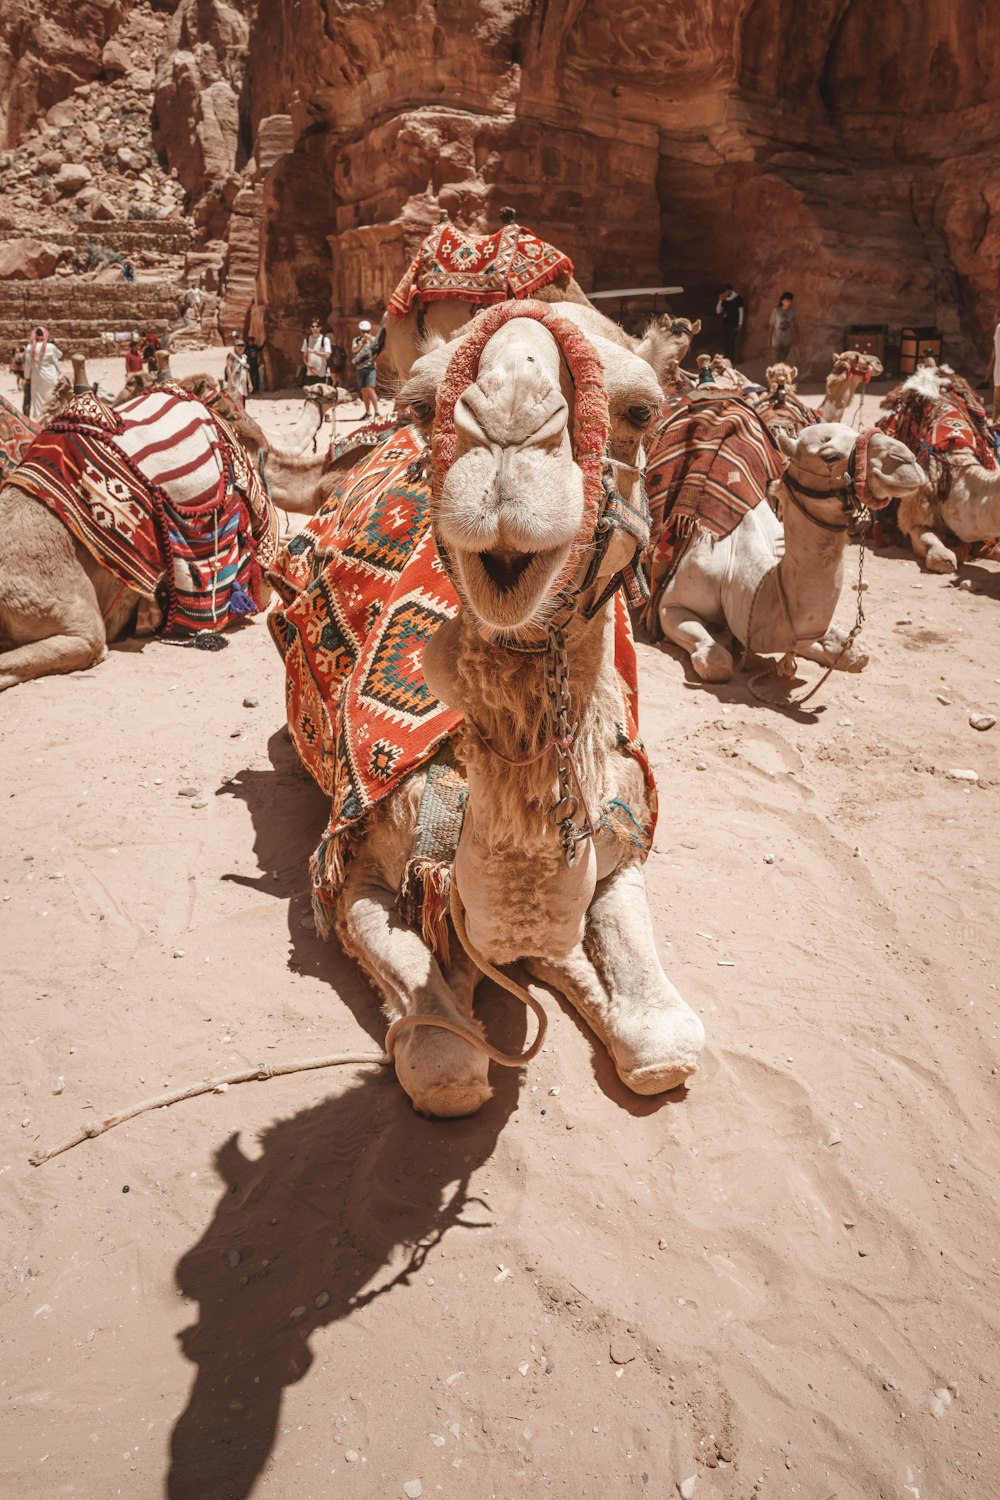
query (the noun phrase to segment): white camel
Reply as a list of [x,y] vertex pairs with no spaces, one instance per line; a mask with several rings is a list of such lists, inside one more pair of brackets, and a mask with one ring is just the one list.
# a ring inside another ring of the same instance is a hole
[[[320,501],[320,482],[336,432],[336,407],[339,393],[337,386],[324,383],[305,388],[302,413],[291,432],[267,436],[266,470],[268,486],[273,503],[286,512],[314,514]],[[326,413],[333,412],[331,429],[326,429]]]
[[[749,653],[783,655],[779,671],[790,676],[797,656],[846,671],[861,671],[869,658],[861,645],[831,623],[842,591],[848,524],[846,512],[858,496],[870,507],[880,507],[893,497],[911,494],[922,484],[921,472],[909,448],[877,431],[863,435],[841,423],[821,423],[805,427],[796,438],[780,431],[776,442],[789,461],[783,475],[771,485],[771,499],[779,504],[783,523],[765,501],[765,488],[761,483],[744,514],[727,536],[712,535],[694,524],[679,563],[657,591],[649,611],[666,637],[689,654],[695,672],[703,681],[729,682],[733,669],[733,655],[712,633],[724,626]],[[665,495],[665,525],[669,526],[672,495]],[[724,472],[729,459],[723,446],[718,458]],[[738,479],[736,464],[749,468],[738,455],[731,468]]]
[[1000,535],[1000,470],[983,408],[967,383],[948,368],[927,367],[918,369],[897,394],[893,410],[879,425],[914,445],[927,469],[919,491],[900,503],[897,515],[898,529],[908,537],[917,556],[931,573],[956,572],[959,560],[954,544],[990,541]]
[[841,353],[833,353],[833,368],[826,378],[824,398],[818,410],[819,420],[823,422],[843,422],[854,398],[871,380],[881,378],[883,371],[882,363],[875,355],[849,350]]
[[626,497],[637,503],[642,437],[657,415],[662,393],[648,365],[622,346],[616,327],[589,308],[513,302],[483,312],[466,337],[421,357],[401,397],[433,423],[432,533],[457,595],[458,614],[438,629],[423,654],[424,678],[434,696],[465,716],[453,745],[467,776],[468,802],[452,868],[452,910],[464,924],[464,952],[452,938],[453,961],[445,965],[396,909],[428,774],[417,770],[369,812],[334,899],[336,932],[385,1002],[397,1075],[416,1108],[436,1116],[475,1112],[491,1093],[471,1002],[483,966],[522,961],[533,976],[561,991],[606,1045],[621,1080],[640,1095],[673,1089],[696,1070],[704,1036],[702,1024],[666,977],[657,956],[642,874],[643,850],[607,832],[599,810],[613,804],[643,821],[650,812],[644,771],[624,742],[622,685],[615,659],[616,601],[600,602],[606,587],[635,555],[635,537],[600,522],[603,468]]
[[752,399],[753,407],[774,437],[781,430],[794,438],[804,427],[817,421],[817,415],[815,411],[805,406],[796,393],[797,367],[782,361],[767,368],[765,376],[767,389],[765,393]]

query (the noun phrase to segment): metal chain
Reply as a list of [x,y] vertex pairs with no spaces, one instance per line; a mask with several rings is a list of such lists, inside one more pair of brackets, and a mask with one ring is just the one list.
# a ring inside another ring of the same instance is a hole
[[563,628],[558,625],[549,626],[549,636],[545,667],[545,683],[550,709],[552,737],[557,754],[557,777],[558,795],[549,813],[550,820],[558,827],[565,863],[572,869],[577,856],[577,845],[594,833],[588,811],[585,807],[583,827],[576,821],[581,805],[581,790],[572,759],[572,747],[579,725],[570,721],[571,703],[568,659]]

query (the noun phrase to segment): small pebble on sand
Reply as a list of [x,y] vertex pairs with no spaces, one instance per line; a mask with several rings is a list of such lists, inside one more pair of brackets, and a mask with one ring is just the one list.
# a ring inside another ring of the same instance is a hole
[[345,1460],[349,1463],[353,1463],[357,1462],[359,1456],[356,1450],[350,1449],[346,1449],[344,1455]]
[[198,799],[193,801],[191,805],[195,809],[204,809],[208,804],[207,799]]
[[331,1298],[329,1292],[323,1291],[316,1296],[314,1305],[317,1309],[321,1309],[327,1306],[330,1302]]
[[194,786],[186,786],[179,789],[177,795],[181,797],[190,798],[195,798],[198,794],[198,788]]
[[952,768],[947,773],[948,779],[973,783],[979,781],[979,774],[974,770],[962,768]]
[[679,1480],[677,1488],[682,1500],[693,1500],[698,1477],[693,1475],[680,1482]]
[[422,1494],[422,1485],[420,1479],[412,1479],[403,1483],[403,1491],[408,1500],[417,1500]]
[[977,712],[972,712],[969,717],[969,723],[972,728],[979,731],[986,731],[992,728],[996,723],[996,717],[992,714]]
[[248,696],[243,699],[243,706],[246,708],[256,708],[259,704],[259,699],[254,696]]

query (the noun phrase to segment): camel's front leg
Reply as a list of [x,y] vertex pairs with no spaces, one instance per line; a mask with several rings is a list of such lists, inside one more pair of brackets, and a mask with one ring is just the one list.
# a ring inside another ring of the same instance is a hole
[[863,670],[869,661],[869,654],[857,639],[845,650],[848,633],[836,627],[831,627],[823,638],[804,645],[797,643],[795,649],[797,655],[826,667],[855,673]]
[[599,883],[587,915],[585,941],[563,960],[531,959],[526,964],[537,977],[561,990],[606,1045],[621,1080],[635,1093],[649,1095],[675,1088],[696,1071],[705,1036],[702,1022],[666,977],[657,956],[641,866],[633,860]]
[[956,572],[958,568],[958,560],[956,555],[933,530],[914,528],[908,533],[914,552],[923,562],[928,571],[942,574]]
[[[479,975],[462,958],[454,967],[455,988],[447,983],[436,960],[419,935],[404,924],[395,908],[394,897],[362,859],[353,864],[340,900],[337,928],[344,949],[356,959],[383,1000],[392,1019],[406,1015],[441,1016],[480,1030],[472,1011],[472,995]],[[429,1115],[449,1117],[473,1114],[490,1096],[487,1056],[481,1050],[450,1031],[429,1025],[402,1030],[396,1041],[394,1052],[397,1077],[417,1109]]]
[[695,671],[702,680],[713,682],[728,682],[732,676],[733,663],[732,654],[716,641],[702,621],[684,607],[661,602],[658,609],[660,625],[665,636],[688,653]]

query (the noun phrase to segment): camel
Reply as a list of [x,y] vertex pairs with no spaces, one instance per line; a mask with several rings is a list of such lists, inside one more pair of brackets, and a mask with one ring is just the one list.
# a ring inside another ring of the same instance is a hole
[[833,367],[826,379],[824,398],[818,410],[820,422],[843,422],[853,399],[860,389],[875,379],[880,379],[884,371],[881,362],[875,355],[849,350],[842,353],[833,353]]
[[[421,356],[400,396],[430,428],[430,530],[447,574],[435,574],[434,597],[451,584],[454,608],[413,665],[419,691],[455,712],[447,742],[460,762],[468,799],[453,859],[446,869],[455,930],[448,956],[399,911],[430,772],[418,768],[367,810],[348,846],[323,844],[313,863],[318,926],[336,933],[384,1001],[397,1078],[418,1111],[444,1117],[474,1113],[492,1092],[471,1002],[483,970],[521,960],[532,976],[562,992],[606,1046],[620,1079],[637,1094],[672,1090],[696,1071],[704,1035],[702,1023],[667,979],[657,958],[641,867],[650,811],[645,775],[623,725],[620,631],[632,646],[623,601],[607,591],[636,557],[636,534],[598,520],[609,484],[629,506],[641,505],[641,444],[661,405],[661,390],[649,366],[622,345],[614,325],[590,308],[512,301],[484,311],[465,337]],[[351,473],[358,490],[344,490],[346,513],[369,539],[365,461]],[[636,837],[608,837],[600,808],[620,810]],[[283,652],[287,647],[287,618],[271,627]]]
[[[869,659],[861,646],[831,623],[841,593],[849,522],[845,513],[863,504],[874,509],[919,489],[923,477],[911,450],[877,430],[861,435],[843,423],[807,425],[796,437],[781,431],[775,441],[789,463],[782,474],[780,460],[768,462],[774,445],[755,414],[743,406],[735,418],[726,411],[737,403],[697,394],[651,448],[648,471],[653,512],[666,511],[666,524],[651,550],[653,594],[646,619],[689,655],[693,668],[702,681],[729,682],[733,669],[733,654],[714,638],[711,627],[726,627],[748,653],[783,653],[780,675],[793,675],[796,656],[847,671],[861,671]],[[722,494],[726,525],[711,514],[713,483]],[[779,503],[783,525],[766,502],[765,472],[772,473],[771,498]],[[675,509],[689,482],[694,496],[683,519]],[[711,466],[699,470],[695,462],[700,441]],[[720,446],[723,421],[732,424]]]
[[[271,435],[267,439],[266,471],[268,486],[273,503],[284,511],[310,515],[315,513],[320,500],[320,483],[336,433],[336,407],[339,392],[336,386],[324,383],[304,388],[303,408],[295,428],[277,438]],[[330,441],[326,440],[324,428],[326,412],[334,410]]]
[[991,541],[1000,535],[1000,469],[983,407],[967,382],[947,368],[925,366],[903,384],[891,413],[878,424],[886,431],[914,447],[926,467],[919,490],[899,503],[896,524],[928,571],[935,573],[954,573],[960,564],[955,544]]
[[[728,357],[718,353],[708,358],[708,366],[716,385],[723,389],[730,389],[741,395],[749,390],[759,390],[752,380],[736,368]],[[699,368],[704,368],[703,363],[704,355],[698,359]]]
[[[0,691],[40,676],[86,669],[106,658],[108,643],[121,637],[138,616],[147,629],[155,628],[162,614],[155,586],[132,587],[122,577],[128,566],[112,572],[56,512],[63,498],[47,488],[43,470],[32,467],[31,449],[0,490]],[[122,475],[113,481],[85,464],[80,471],[84,478],[74,497],[81,509],[115,519],[96,522],[114,537],[137,535],[143,528],[133,475],[147,471],[121,460]],[[196,496],[192,486],[219,483],[222,471],[214,443],[217,429],[203,403],[189,396],[202,420],[188,439],[189,449],[203,463],[176,479],[165,478],[162,487],[170,501],[182,508]],[[273,554],[273,511],[262,495],[258,503],[245,452],[237,441],[230,448],[230,462],[239,488],[248,498],[254,540],[248,544],[267,563]],[[266,586],[260,586],[255,600],[236,581],[227,586],[230,599],[241,596],[231,613],[249,613],[267,602]],[[173,599],[175,570],[170,572],[159,540],[157,544],[161,569],[158,579]],[[93,396],[88,385],[84,402],[100,424],[111,410]],[[146,393],[116,409],[118,417],[127,418],[151,398]],[[243,426],[249,437],[261,431],[248,420]],[[35,443],[46,441],[50,429],[42,429]],[[81,408],[71,405],[62,415],[80,414]]]
[[[406,379],[418,357],[430,342],[448,341],[484,306],[514,297],[529,296],[547,303],[569,302],[589,306],[589,301],[573,276],[573,262],[517,223],[513,208],[500,209],[501,229],[492,235],[470,235],[454,227],[443,213],[441,221],[425,238],[390,300],[383,320],[384,342],[380,359],[399,382]],[[527,257],[517,248],[524,243],[530,248]],[[494,269],[499,261],[507,268],[502,274]],[[480,262],[471,271],[464,268],[474,262]]]
[[754,409],[774,437],[781,430],[794,437],[805,427],[817,421],[816,412],[804,405],[797,395],[795,385],[798,375],[798,368],[781,361],[767,368],[766,377],[767,392],[753,400]]

